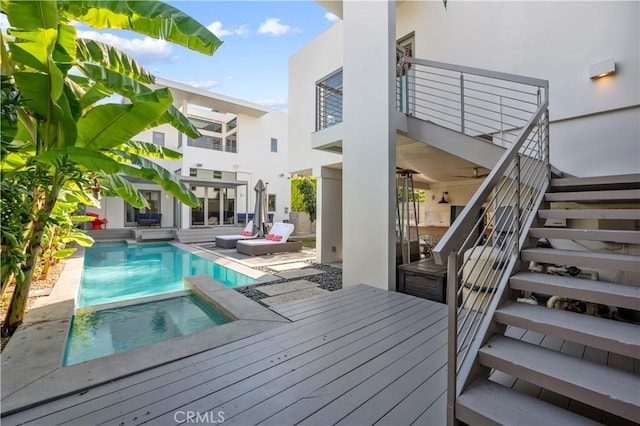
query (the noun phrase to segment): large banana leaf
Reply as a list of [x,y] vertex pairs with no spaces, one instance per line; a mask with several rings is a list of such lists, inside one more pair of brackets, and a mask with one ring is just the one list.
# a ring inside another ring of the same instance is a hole
[[155,77],[151,74],[128,55],[113,47],[104,43],[95,40],[79,38],[77,41],[77,57],[80,62],[92,62],[100,64],[103,67],[144,83],[151,84],[155,82]]
[[[151,93],[152,89],[132,78],[117,72],[91,64],[85,64],[77,66],[85,75],[99,86],[96,92],[87,93],[87,98],[82,100],[83,106],[87,107],[89,102],[102,93],[106,91],[114,92],[129,99],[145,94]],[[193,138],[199,138],[201,135],[198,130],[175,106],[171,105],[163,115],[157,120],[149,124],[148,127],[154,127],[166,123],[170,124],[179,131]]]
[[137,177],[157,183],[165,190],[173,195],[183,203],[191,207],[195,207],[199,205],[199,199],[193,194],[189,188],[179,181],[177,177],[173,174],[159,165],[150,160],[140,157],[132,156],[131,163],[137,167],[122,165],[122,172],[133,177]]
[[78,147],[65,147],[67,148],[53,149],[45,152],[37,156],[36,160],[40,162],[60,169],[66,166],[69,162],[81,165],[87,170],[94,172],[101,172],[105,174],[114,174],[119,173],[122,169],[122,165],[113,159],[99,151]]
[[171,105],[172,99],[169,89],[166,88],[132,98],[133,104],[128,105],[108,104],[96,106],[86,113],[78,122],[78,146],[90,148],[96,150],[114,148],[126,142],[148,127],[149,123],[158,119],[167,109]]
[[118,149],[124,152],[139,156],[161,159],[172,160],[177,160],[182,158],[182,153],[171,149],[148,142],[138,141],[130,141],[118,147]]
[[98,29],[110,28],[130,30],[156,38],[163,39],[199,52],[212,55],[222,43],[218,38],[205,27],[187,15],[175,8],[159,1],[145,1],[139,0],[127,1],[97,0],[70,0],[59,3],[59,12],[70,20],[77,20]]
[[2,11],[6,13],[11,26],[26,29],[42,29],[57,28],[58,22],[58,12],[57,3],[53,1],[20,0],[22,1],[2,1]]
[[107,175],[102,178],[103,185],[107,193],[111,193],[115,194],[134,207],[138,208],[149,207],[148,201],[145,198],[132,184],[132,183],[125,179],[121,176],[116,174],[117,175]]

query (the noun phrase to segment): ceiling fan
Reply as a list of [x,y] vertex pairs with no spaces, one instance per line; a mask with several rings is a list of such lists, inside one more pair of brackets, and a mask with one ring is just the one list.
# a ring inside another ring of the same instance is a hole
[[481,174],[480,169],[485,169],[481,167],[473,167],[471,175],[454,175],[454,177],[472,179],[477,179],[486,177],[489,173],[488,169],[486,173],[482,173]]

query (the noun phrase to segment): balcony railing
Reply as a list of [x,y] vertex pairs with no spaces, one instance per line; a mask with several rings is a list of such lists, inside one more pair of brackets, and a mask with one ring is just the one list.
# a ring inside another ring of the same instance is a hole
[[408,57],[403,57],[399,54],[396,83],[397,87],[397,109],[417,118],[430,121],[456,131],[506,147],[511,146],[517,139],[521,131],[538,109],[543,99],[548,98],[546,82],[542,80],[511,74]]
[[342,74],[342,69],[316,83],[316,131],[341,123],[343,119],[343,107]]

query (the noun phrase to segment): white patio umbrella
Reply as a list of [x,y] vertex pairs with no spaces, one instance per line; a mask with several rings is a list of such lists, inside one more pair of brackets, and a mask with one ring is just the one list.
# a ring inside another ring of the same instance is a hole
[[256,195],[256,200],[253,219],[253,233],[257,234],[258,238],[264,237],[268,233],[267,216],[267,197],[266,188],[262,180],[260,178],[254,188]]

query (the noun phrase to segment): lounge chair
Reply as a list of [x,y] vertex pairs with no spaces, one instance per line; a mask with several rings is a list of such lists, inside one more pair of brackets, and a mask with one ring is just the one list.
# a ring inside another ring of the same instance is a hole
[[215,243],[217,247],[226,248],[228,249],[235,248],[238,241],[243,240],[256,238],[258,233],[254,233],[253,228],[253,220],[251,220],[240,234],[228,235],[223,235],[215,237]]
[[273,226],[270,232],[265,239],[242,240],[237,242],[236,249],[239,253],[243,253],[252,256],[265,254],[298,251],[302,250],[302,243],[297,241],[287,241],[294,229],[294,225],[289,223],[276,222]]

